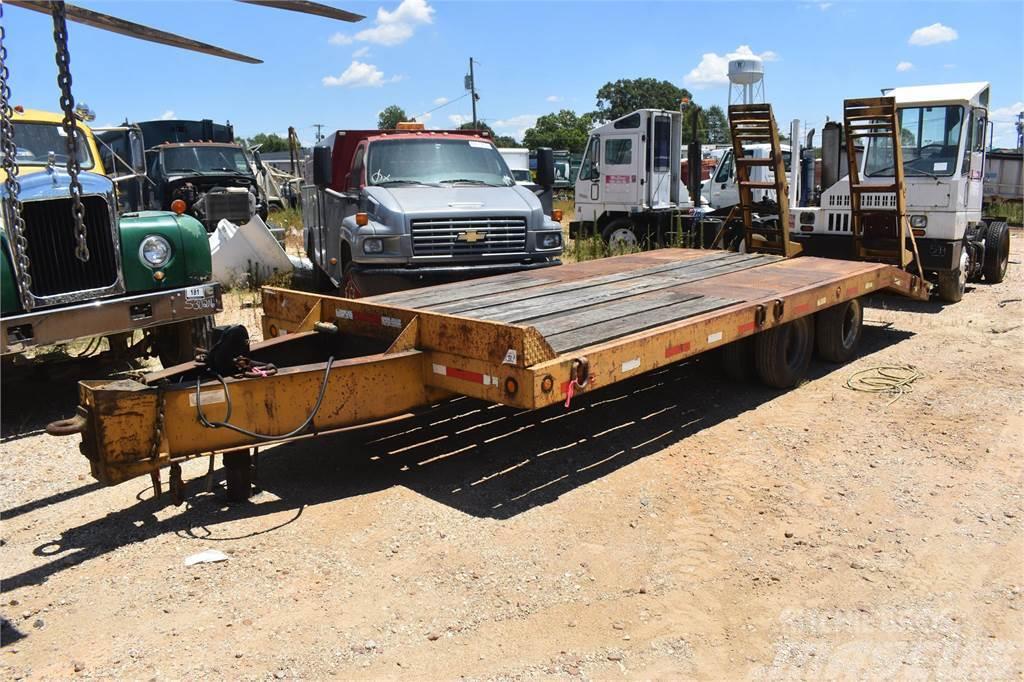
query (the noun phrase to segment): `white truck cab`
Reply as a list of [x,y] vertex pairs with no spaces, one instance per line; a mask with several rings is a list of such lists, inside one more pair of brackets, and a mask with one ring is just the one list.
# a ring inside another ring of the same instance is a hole
[[[900,118],[907,211],[917,244],[923,270],[938,283],[940,298],[951,302],[961,300],[968,279],[1002,280],[1008,259],[1009,235],[1005,223],[982,218],[982,200],[988,129],[989,83],[985,82],[904,87],[883,91],[884,95],[895,99]],[[840,169],[841,179],[822,191],[819,207],[801,208],[791,227],[791,237],[800,242],[807,254],[840,257],[851,253],[849,177]],[[862,183],[892,184],[894,178],[892,149],[887,138],[870,138],[859,163]],[[893,194],[867,194],[881,211],[896,205]]]
[[[739,204],[739,193],[737,185],[733,149],[726,149],[722,155],[711,177],[703,182],[701,186],[702,201],[714,209],[726,208]],[[765,159],[769,157],[771,150],[771,144],[755,144],[744,147],[744,156],[751,158]],[[763,166],[756,166],[750,169],[751,181],[770,182],[774,180],[774,175],[771,169]],[[775,200],[775,190],[752,189],[753,201],[759,202],[765,199]],[[781,145],[785,168],[788,173],[791,167],[791,148],[787,145]]]
[[679,111],[642,109],[596,128],[591,132],[575,183],[575,215],[570,224],[570,235],[597,233],[609,243],[631,248],[654,235],[669,219],[673,211],[688,203],[688,196],[681,180],[681,115]]

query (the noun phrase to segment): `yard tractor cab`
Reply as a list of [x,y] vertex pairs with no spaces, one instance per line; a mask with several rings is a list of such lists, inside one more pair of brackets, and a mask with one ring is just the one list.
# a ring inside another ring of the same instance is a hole
[[670,229],[671,222],[677,210],[689,200],[681,179],[682,115],[678,111],[641,109],[592,130],[575,182],[575,215],[570,224],[570,236],[576,238],[590,234],[599,235],[614,249],[633,249],[645,242],[653,242]]
[[[739,204],[739,192],[733,149],[727,149],[722,155],[710,178],[702,182],[701,187],[702,201],[714,209],[730,208]],[[769,160],[771,152],[771,144],[757,144],[745,145],[743,149],[745,158]],[[750,173],[752,181],[769,182],[773,181],[773,173],[770,167],[757,166],[750,169]],[[753,199],[755,203],[770,201],[776,201],[775,191],[766,189],[753,189]],[[791,149],[789,145],[780,145],[787,174],[791,168]]]
[[[1009,234],[1006,222],[982,217],[982,204],[988,134],[991,126],[988,116],[990,90],[988,82],[903,87],[882,91],[885,97],[846,101],[843,127],[826,127],[823,143],[822,178],[840,178],[821,190],[820,206],[799,209],[797,219],[790,223],[791,237],[807,254],[894,262],[924,274],[937,285],[938,296],[949,303],[961,300],[968,281],[1000,282],[1006,274],[1009,252]],[[844,134],[848,168],[839,169],[838,142],[827,137]]]

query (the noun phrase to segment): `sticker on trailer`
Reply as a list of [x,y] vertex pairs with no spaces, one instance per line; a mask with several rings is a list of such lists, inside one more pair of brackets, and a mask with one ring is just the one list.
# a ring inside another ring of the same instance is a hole
[[[185,292],[186,299],[198,299],[205,298],[212,295],[212,287],[202,286],[194,286],[192,287],[188,287]],[[210,291],[206,292],[209,287]]]
[[869,290],[874,288],[874,282],[870,281],[866,282],[865,281],[864,288],[865,290]]
[[822,297],[817,299],[816,304],[817,307],[821,307],[827,303],[827,297]]
[[712,344],[722,340],[723,336],[723,332],[719,331],[708,335],[707,340],[707,344]]
[[402,326],[402,322],[400,319],[392,317],[382,315],[380,319],[381,321],[381,325],[400,329]]
[[[223,389],[215,389],[217,390],[204,391],[200,393],[199,403],[203,405],[223,403],[227,400]],[[189,402],[190,406],[195,407],[197,403],[196,393],[193,391],[189,393]]]
[[335,310],[335,318],[342,319],[353,320],[353,311],[339,308]]
[[513,365],[517,364],[517,350],[509,348],[503,360],[503,364]]
[[634,358],[629,360],[622,363],[621,368],[621,373],[627,373],[635,370],[640,367],[641,363],[640,358]]
[[605,175],[605,184],[631,184],[636,182],[636,175]]

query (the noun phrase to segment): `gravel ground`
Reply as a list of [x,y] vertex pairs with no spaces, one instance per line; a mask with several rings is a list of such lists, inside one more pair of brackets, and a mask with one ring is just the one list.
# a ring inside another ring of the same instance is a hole
[[[724,382],[713,362],[697,360],[577,398],[571,407],[525,413],[464,399],[443,403],[422,417],[263,450],[260,461],[260,493],[245,505],[225,504],[219,475],[213,492],[205,492],[205,461],[185,466],[191,499],[180,508],[152,498],[145,478],[105,489],[92,482],[74,439],[54,439],[40,432],[46,422],[74,411],[74,379],[120,370],[92,363],[3,381],[2,481],[0,485],[3,626],[0,671],[4,678],[479,678],[1017,678],[1024,676],[1022,489],[1024,350],[1021,234],[1014,233],[1011,277],[997,286],[979,285],[954,307],[879,297],[870,302],[862,355],[845,368],[814,364],[809,382],[786,393]],[[900,362],[914,364],[925,374],[901,400],[846,390],[845,381],[856,370]],[[210,548],[226,553],[227,561],[185,567],[184,558]],[[228,312],[252,325],[254,311],[241,298]]]

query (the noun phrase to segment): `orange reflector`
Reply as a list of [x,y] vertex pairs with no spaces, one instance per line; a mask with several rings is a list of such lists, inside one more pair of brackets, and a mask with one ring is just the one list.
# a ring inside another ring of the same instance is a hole
[[914,236],[917,237],[921,237],[925,236],[926,232],[926,229],[918,228],[914,228],[912,231]]
[[505,392],[510,395],[516,394],[518,390],[518,384],[516,380],[512,377],[507,377],[504,383]]
[[811,225],[801,225],[799,229],[803,232],[813,232],[815,226]]
[[547,375],[543,377],[541,384],[541,388],[544,393],[550,393],[553,388],[553,383],[554,381],[552,375]]
[[162,281],[164,279],[165,275],[162,271],[154,271],[153,276],[154,280],[158,281]]
[[184,214],[187,208],[187,205],[185,201],[181,199],[176,199],[171,202],[170,208],[173,212],[179,215]]
[[337,258],[335,257],[331,257],[329,261],[331,265],[336,265],[337,263]]
[[356,224],[359,226],[364,226],[368,224],[368,217],[367,213],[360,212],[355,215]]
[[18,104],[20,105],[16,105],[12,108],[17,112],[20,113],[24,113],[24,109],[23,105]]
[[563,213],[562,209],[553,209],[551,216],[553,220],[560,223],[563,217]]
[[270,324],[269,327],[269,331],[271,336],[273,337],[277,337],[279,332],[278,333],[278,329],[275,324]]

